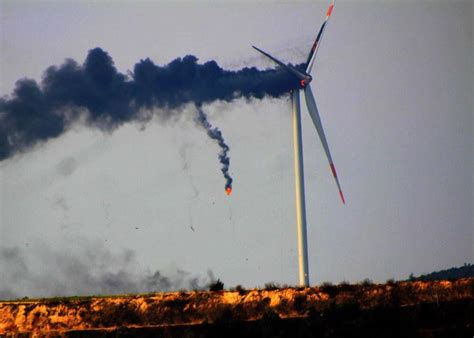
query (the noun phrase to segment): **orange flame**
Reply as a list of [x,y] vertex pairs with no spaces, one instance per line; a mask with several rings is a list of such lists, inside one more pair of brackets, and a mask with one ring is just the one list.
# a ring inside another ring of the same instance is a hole
[[232,188],[231,187],[227,187],[225,191],[228,196],[230,196],[232,192]]

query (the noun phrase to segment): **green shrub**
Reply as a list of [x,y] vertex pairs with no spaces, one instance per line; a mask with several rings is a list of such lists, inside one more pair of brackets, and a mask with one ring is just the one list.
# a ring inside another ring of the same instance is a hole
[[349,292],[353,290],[354,290],[354,286],[352,285],[347,281],[342,281],[337,287],[339,292]]
[[218,281],[212,282],[209,286],[209,290],[212,291],[222,291],[224,288],[224,283],[219,279],[216,280]]
[[247,289],[246,291],[240,284],[236,286],[235,289],[238,293],[239,291],[239,295],[241,295],[241,296],[247,293]]
[[332,284],[333,283],[327,282],[325,282],[321,285],[320,290],[323,292],[328,294],[330,298],[331,297],[334,297],[337,293],[337,287]]
[[280,288],[279,285],[273,282],[268,282],[267,284],[266,282],[264,289],[267,290],[275,290]]
[[362,286],[366,287],[374,285],[373,284],[373,283],[369,278],[365,278],[362,282],[362,284],[361,282]]

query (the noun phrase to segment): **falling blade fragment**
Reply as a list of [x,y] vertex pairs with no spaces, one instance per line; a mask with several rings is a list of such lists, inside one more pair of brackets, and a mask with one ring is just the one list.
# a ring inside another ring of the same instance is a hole
[[230,175],[229,172],[230,159],[228,155],[230,148],[225,142],[222,133],[219,129],[212,126],[208,120],[207,116],[202,109],[200,105],[196,106],[198,116],[197,117],[197,122],[204,127],[206,131],[208,136],[212,139],[216,141],[221,150],[218,156],[220,162],[222,166],[221,171],[226,181],[225,188],[227,195],[230,195],[232,191],[232,184],[233,180]]

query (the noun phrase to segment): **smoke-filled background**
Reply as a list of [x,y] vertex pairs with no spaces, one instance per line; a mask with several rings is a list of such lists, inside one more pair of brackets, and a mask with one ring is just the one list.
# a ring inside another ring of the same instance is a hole
[[216,280],[210,269],[206,277],[197,277],[181,270],[151,271],[141,267],[132,250],[124,250],[118,253],[112,253],[106,250],[102,244],[98,242],[79,241],[80,245],[77,252],[61,252],[40,243],[33,243],[32,248],[36,253],[35,257],[28,256],[22,248],[4,246],[0,248],[0,299],[11,299],[20,298],[26,295],[30,297],[92,295],[136,293],[142,293],[185,289],[190,290],[203,290]]
[[[103,49],[95,48],[89,51],[83,66],[68,58],[62,65],[49,67],[44,73],[40,84],[30,78],[17,81],[12,96],[0,100],[0,160],[6,159],[37,144],[60,136],[83,115],[89,126],[94,126],[107,130],[115,129],[124,123],[137,120],[145,122],[151,119],[155,108],[161,108],[157,115],[165,119],[178,114],[178,109],[189,103],[211,103],[219,100],[227,102],[240,98],[262,98],[266,96],[277,97],[287,93],[298,84],[297,79],[282,70],[259,70],[254,67],[235,71],[225,71],[214,61],[208,61],[204,64],[198,64],[196,57],[189,55],[183,58],[178,58],[163,67],[157,66],[148,58],[137,63],[128,77],[118,72],[111,57]],[[197,120],[208,129],[202,110]]]
[[[0,231],[2,294],[20,296],[83,293],[72,280],[69,265],[85,268],[75,275],[90,281],[90,292],[118,292],[117,285],[134,292],[152,284],[163,289],[187,287],[193,277],[205,284],[209,268],[228,285],[258,286],[268,282],[295,283],[297,277],[290,108],[286,81],[267,82],[253,76],[258,74],[283,79],[284,72],[262,70],[274,66],[249,47],[253,44],[294,65],[304,61],[327,9],[327,2],[224,2],[202,3],[134,2],[94,3],[1,1],[0,6],[0,108]],[[348,204],[342,207],[320,144],[307,112],[303,109],[303,127],[309,237],[310,274],[312,282],[371,279],[381,281],[450,267],[473,261],[473,135],[472,2],[337,2],[313,69],[312,85]],[[233,196],[225,196],[217,155],[222,149],[196,122],[196,105],[201,107],[211,125],[220,129],[232,151],[229,175],[235,178]],[[157,270],[165,280],[177,280],[176,284],[149,283]],[[110,276],[120,276],[121,284],[110,283]],[[277,90],[264,85],[278,83]],[[99,275],[101,266],[111,267]],[[181,281],[178,271],[187,271]],[[25,281],[18,285],[13,275]],[[61,283],[49,283],[55,276]],[[54,264],[63,256],[64,263]]]
[[[0,161],[29,150],[39,144],[62,135],[82,117],[90,127],[97,127],[103,130],[112,131],[125,123],[133,121],[147,122],[157,114],[163,121],[180,114],[180,108],[190,103],[200,105],[217,101],[230,102],[239,98],[248,98],[280,97],[298,86],[298,80],[282,69],[274,70],[259,70],[254,67],[246,67],[238,71],[224,71],[214,60],[201,64],[197,64],[197,58],[191,55],[176,59],[162,67],[156,65],[148,58],[137,63],[128,77],[118,72],[111,57],[103,49],[95,48],[90,50],[82,66],[72,59],[67,59],[62,65],[49,67],[44,73],[41,85],[31,79],[23,79],[16,82],[15,89],[11,96],[0,100]],[[222,172],[226,181],[225,186],[226,191],[232,188],[232,179],[229,174],[229,147],[225,142],[221,131],[217,128],[213,128],[202,109],[198,108],[197,122],[206,129],[208,137],[217,141],[220,148],[219,160],[222,165]]]

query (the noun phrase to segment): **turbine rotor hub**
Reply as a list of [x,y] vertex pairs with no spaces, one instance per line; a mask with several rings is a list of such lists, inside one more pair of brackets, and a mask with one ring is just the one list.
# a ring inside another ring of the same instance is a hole
[[302,88],[305,88],[312,80],[312,76],[308,74],[305,74],[303,79],[300,80],[300,84]]

